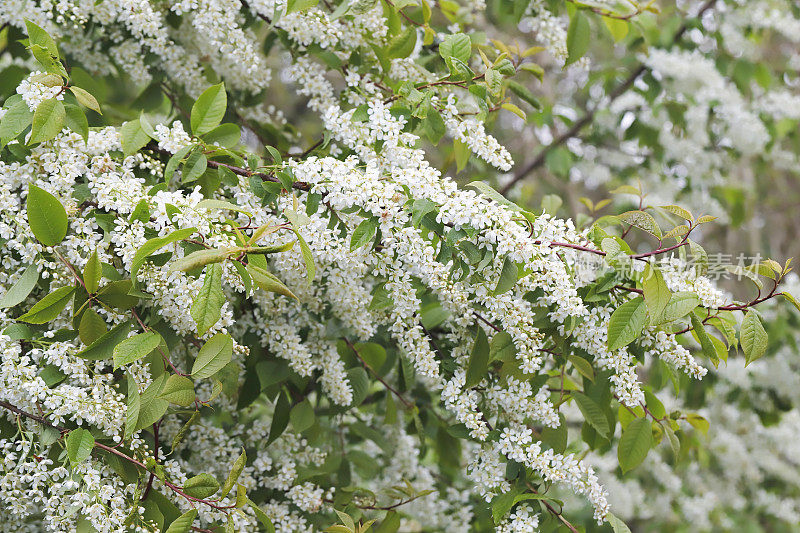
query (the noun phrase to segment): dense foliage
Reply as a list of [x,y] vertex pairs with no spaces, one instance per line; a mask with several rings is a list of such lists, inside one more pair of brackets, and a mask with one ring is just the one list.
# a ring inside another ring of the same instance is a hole
[[[0,525],[3,531],[330,531],[336,533],[413,531],[702,530],[794,527],[800,519],[800,481],[793,447],[800,436],[797,290],[790,260],[729,257],[736,249],[712,228],[754,228],[759,183],[735,179],[734,168],[787,176],[796,169],[800,101],[796,81],[800,14],[790,2],[684,2],[660,12],[656,3],[410,0],[66,0],[8,0],[0,5],[0,322]],[[736,283],[724,288],[715,283],[722,272]],[[524,183],[542,169],[548,182]],[[718,249],[707,252],[697,241],[701,236]],[[595,188],[612,185],[612,199]]]

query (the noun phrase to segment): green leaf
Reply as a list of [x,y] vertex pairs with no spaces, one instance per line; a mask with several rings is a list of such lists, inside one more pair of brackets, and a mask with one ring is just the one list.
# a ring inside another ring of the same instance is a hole
[[198,512],[195,508],[181,515],[170,524],[165,533],[185,533],[189,532]]
[[101,288],[97,294],[97,298],[102,302],[108,306],[123,310],[128,310],[138,305],[139,297],[131,294],[132,286],[131,280],[126,279],[116,281],[112,281]]
[[53,139],[63,128],[65,123],[66,113],[64,105],[61,101],[51,98],[41,103],[37,108],[33,115],[31,135],[29,144],[40,143]]
[[586,421],[604,438],[608,438],[610,430],[607,417],[599,405],[592,399],[580,392],[575,391],[570,394],[575,400]]
[[651,323],[656,324],[661,322],[665,308],[669,302],[671,297],[671,293],[661,273],[658,269],[654,268],[648,263],[645,267],[642,284],[644,300],[651,319]]
[[754,311],[748,310],[743,319],[739,335],[741,347],[746,358],[746,365],[760,358],[765,354],[768,343],[768,337],[759,317]]
[[288,0],[286,4],[286,14],[299,11],[303,11],[315,6],[318,5],[319,0]]
[[159,393],[158,397],[169,402],[180,406],[187,407],[193,404],[196,398],[193,383],[190,379],[184,376],[174,374],[169,376],[163,388]]
[[237,249],[233,248],[213,249],[215,248],[198,250],[172,262],[168,271],[181,271],[185,272],[200,268],[210,264],[219,263],[228,258]]
[[508,80],[508,87],[514,94],[537,110],[542,110],[542,104],[530,90],[521,84],[512,80]]
[[6,308],[13,307],[22,302],[31,292],[38,281],[39,277],[38,268],[36,264],[30,264],[25,270],[21,276],[17,280],[5,293],[0,299],[0,308]]
[[142,148],[150,141],[150,137],[141,126],[139,118],[126,122],[120,128],[121,144],[124,156],[129,156],[137,152]]
[[568,355],[568,360],[572,363],[574,367],[580,374],[588,379],[593,382],[595,378],[594,370],[590,362],[583,358],[574,354]]
[[129,364],[142,358],[156,349],[163,340],[160,334],[152,331],[148,331],[123,340],[113,350],[113,365],[115,370],[124,365]]
[[489,352],[490,356],[490,361],[498,360],[505,361],[511,361],[517,356],[517,350],[512,337],[507,331],[502,331],[496,333],[491,339]]
[[297,297],[292,293],[290,289],[283,284],[278,278],[266,270],[250,263],[247,266],[247,271],[250,275],[255,283],[262,289],[269,292],[273,292],[293,298],[297,300]]
[[59,54],[56,42],[45,30],[33,22],[26,19],[25,24],[30,46],[38,45],[47,50],[52,55],[59,58]]
[[[621,41],[628,33],[628,21],[610,17],[601,17],[615,42]],[[615,532],[617,531],[615,527]]]
[[372,241],[377,231],[379,224],[377,219],[373,217],[367,218],[361,221],[354,231],[351,237],[350,246],[351,251],[361,247]]
[[197,99],[192,108],[190,121],[192,130],[195,135],[201,135],[209,132],[219,125],[223,118],[227,107],[227,96],[225,90],[224,83],[219,83],[208,88]]
[[649,233],[660,239],[662,238],[662,233],[660,228],[654,218],[650,214],[640,210],[632,210],[618,215],[617,218],[622,221]]
[[248,498],[247,501],[251,508],[254,512],[257,518],[262,525],[266,529],[267,533],[275,533],[274,527],[269,517],[258,505]]
[[190,478],[184,483],[184,492],[190,496],[203,499],[207,498],[213,495],[219,490],[220,486],[217,480],[211,475],[207,473],[203,473]]
[[405,31],[393,38],[390,42],[387,51],[390,58],[404,58],[409,56],[413,51],[416,45],[417,37],[417,32],[415,26],[408,26]]
[[36,238],[45,246],[54,246],[62,241],[67,232],[68,224],[68,218],[64,208],[60,201],[48,192],[32,184],[28,188],[27,205],[27,217],[31,230]]
[[75,291],[75,286],[66,286],[64,287],[59,287],[36,303],[29,311],[18,318],[18,321],[34,324],[42,324],[50,321],[56,318],[66,306]]
[[572,17],[568,28],[566,42],[567,46],[568,56],[565,62],[565,67],[572,64],[585,55],[588,50],[591,37],[590,26],[587,18],[581,10],[577,10]]
[[79,87],[75,86],[70,86],[69,88],[73,93],[79,103],[88,108],[91,109],[99,114],[103,114],[98,103],[94,96],[87,91]]
[[291,410],[290,415],[290,419],[292,426],[296,432],[300,433],[313,426],[315,419],[315,413],[313,407],[309,401],[306,398],[305,400],[295,405]]
[[267,441],[267,445],[276,440],[283,432],[289,423],[290,413],[290,406],[286,395],[282,391],[278,396],[274,409],[270,429],[269,437]]
[[463,33],[457,33],[446,36],[439,46],[439,53],[443,59],[450,57],[454,58],[464,63],[468,63],[471,55],[471,40],[469,36]]
[[689,292],[677,292],[671,295],[670,299],[664,309],[662,320],[664,322],[669,322],[685,316],[695,309],[700,302],[696,294]]
[[691,425],[696,429],[700,431],[705,435],[707,435],[710,425],[708,421],[702,416],[694,413],[690,413],[686,415],[687,422]]
[[78,329],[80,338],[83,343],[88,346],[104,335],[107,331],[106,324],[102,317],[93,309],[88,309],[82,314]]
[[226,300],[223,292],[221,283],[222,275],[222,266],[219,264],[212,264],[205,269],[205,275],[203,284],[194,301],[191,307],[190,313],[196,324],[198,334],[202,335],[219,320],[221,309]]
[[467,367],[465,389],[477,385],[487,375],[490,349],[486,334],[482,328],[480,326],[477,332]]
[[714,345],[710,339],[701,320],[695,313],[691,313],[690,318],[692,325],[692,330],[696,338],[700,344],[705,355],[714,362],[715,366],[718,362],[718,357]]
[[90,294],[96,293],[99,288],[99,284],[102,278],[102,267],[96,249],[95,249],[88,259],[83,271],[83,279],[87,292]]
[[196,230],[196,228],[186,228],[177,230],[168,235],[149,239],[135,254],[131,264],[131,278],[134,288],[137,283],[137,273],[148,257],[163,247],[174,242],[189,238]]
[[26,128],[32,124],[33,114],[24,100],[21,100],[8,109],[0,122],[0,148],[19,136]]
[[128,320],[117,325],[86,348],[75,355],[81,358],[88,360],[104,360],[112,357],[114,348],[126,338],[131,325]]
[[219,498],[224,498],[230,491],[236,483],[246,464],[247,458],[244,450],[236,460],[220,491]]
[[518,277],[518,269],[516,263],[511,260],[510,258],[506,257],[503,264],[500,276],[499,278],[493,294],[496,296],[507,292],[513,288],[517,281]]
[[229,334],[217,333],[208,340],[200,350],[196,359],[193,365],[191,375],[197,379],[202,379],[211,377],[231,361],[233,346],[233,341]]
[[608,350],[614,351],[626,346],[636,339],[642,332],[647,320],[647,311],[646,306],[642,297],[637,297],[624,303],[613,312],[609,320],[608,333]]
[[141,405],[141,397],[138,389],[138,385],[132,375],[127,374],[127,396],[126,403],[127,407],[126,412],[125,426],[124,435],[125,439],[129,438],[135,431]]
[[231,148],[235,147],[241,141],[241,130],[238,125],[231,123],[226,123],[218,126],[204,135],[203,136],[204,141],[209,144],[215,144],[222,147]]
[[141,395],[141,404],[138,418],[136,424],[136,430],[151,426],[160,420],[164,415],[169,406],[169,402],[158,397],[168,378],[166,372],[154,379]]
[[631,533],[631,531],[625,523],[620,519],[611,513],[607,513],[606,518],[607,522],[611,525],[614,533]]
[[82,428],[78,428],[69,432],[66,438],[66,449],[70,462],[74,465],[82,462],[89,458],[92,450],[95,444],[95,439],[88,430]]
[[618,461],[623,473],[631,470],[639,465],[646,457],[652,445],[652,431],[650,421],[646,418],[637,418],[628,424],[622,433],[618,446]]

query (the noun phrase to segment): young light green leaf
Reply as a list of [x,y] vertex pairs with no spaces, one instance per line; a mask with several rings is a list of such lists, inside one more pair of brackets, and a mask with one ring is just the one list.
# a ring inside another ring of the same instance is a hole
[[275,533],[274,525],[269,517],[258,505],[248,498],[247,501],[257,518],[261,524],[265,528],[267,533]]
[[197,379],[202,379],[211,377],[232,360],[233,340],[228,334],[221,333],[217,333],[208,340],[200,350],[192,368],[192,376]]
[[318,4],[319,0],[287,0],[286,5],[286,14],[287,14],[299,11],[303,11],[315,6]]
[[613,312],[609,320],[608,333],[608,350],[614,351],[626,346],[636,339],[642,332],[647,320],[647,309],[642,297],[637,297],[624,303]]
[[33,114],[24,100],[21,100],[8,109],[0,122],[0,148],[1,148],[20,135],[26,128],[32,124]]
[[208,88],[200,95],[192,107],[190,120],[192,132],[196,135],[200,135],[209,132],[219,125],[223,118],[227,107],[227,96],[225,90],[224,83],[219,83]]
[[18,321],[34,324],[42,324],[50,321],[56,318],[66,306],[75,291],[75,286],[66,286],[64,287],[59,287],[36,303],[29,311],[18,318]]
[[646,418],[637,418],[628,424],[622,433],[618,446],[618,461],[623,473],[631,470],[639,465],[646,457],[652,445],[652,433],[650,421]]
[[262,289],[269,292],[273,292],[293,298],[297,300],[297,297],[292,293],[290,289],[283,284],[279,279],[269,272],[262,268],[249,263],[246,268],[255,283]]
[[768,343],[768,336],[757,314],[749,309],[745,314],[740,331],[740,344],[746,358],[746,365],[760,358],[765,354]]
[[121,143],[124,155],[129,156],[137,152],[147,144],[150,140],[149,136],[141,126],[139,118],[124,123],[120,130]]
[[76,86],[70,86],[69,88],[73,93],[79,103],[88,108],[91,109],[99,114],[102,114],[102,112],[99,104],[93,95],[84,89]]
[[53,139],[64,127],[66,113],[64,104],[55,98],[51,98],[40,103],[33,115],[31,135],[29,144],[40,143]]
[[225,296],[223,292],[221,283],[222,275],[222,267],[219,263],[208,266],[205,270],[205,275],[202,287],[195,298],[190,310],[191,315],[197,325],[197,331],[199,335],[203,335],[212,326],[219,320],[221,308],[225,302]]
[[452,57],[464,63],[468,63],[471,55],[471,40],[469,36],[463,33],[457,33],[446,36],[439,46],[439,53],[443,59]]
[[160,334],[152,331],[148,331],[123,340],[113,350],[113,365],[115,370],[120,367],[129,364],[142,358],[156,349],[163,340]]
[[697,295],[691,292],[676,292],[671,295],[670,299],[664,309],[662,319],[664,323],[672,321],[685,316],[697,307],[700,303]]
[[23,301],[32,291],[39,279],[38,268],[36,264],[31,264],[26,268],[22,274],[6,292],[0,299],[0,308],[7,308],[15,306]]
[[25,24],[30,46],[38,45],[47,50],[53,57],[59,57],[59,54],[56,42],[45,30],[33,22],[26,19]]
[[134,256],[131,265],[131,278],[134,288],[137,283],[137,273],[146,260],[146,258],[163,247],[174,242],[189,238],[196,230],[194,227],[177,230],[165,236],[150,239],[141,246]]
[[245,451],[243,450],[240,456],[236,460],[219,493],[219,498],[224,498],[231,490],[236,483],[246,464],[247,459]]
[[88,459],[95,444],[95,439],[88,430],[82,428],[78,428],[69,432],[66,438],[66,449],[70,462],[74,465],[84,461]]
[[661,322],[665,308],[669,302],[671,297],[671,293],[661,273],[658,269],[654,268],[648,263],[645,267],[642,284],[644,300],[653,325]]
[[198,250],[172,262],[169,269],[170,272],[177,271],[181,271],[185,272],[206,266],[211,264],[220,263],[226,259],[238,249],[230,248],[217,249],[212,248],[208,249]]
[[606,518],[607,522],[611,525],[614,533],[631,533],[631,531],[625,523],[620,519],[611,513],[607,513]]
[[28,187],[28,194],[26,203],[27,209],[27,217],[31,230],[36,238],[45,246],[54,246],[62,241],[66,234],[68,226],[68,218],[65,210],[60,201],[48,192],[32,184]]

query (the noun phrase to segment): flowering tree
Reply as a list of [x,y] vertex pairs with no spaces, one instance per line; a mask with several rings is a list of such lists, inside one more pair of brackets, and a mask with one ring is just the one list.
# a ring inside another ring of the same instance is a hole
[[[796,412],[780,420],[780,401],[794,402],[798,388],[758,377],[797,369],[787,348],[767,348],[790,343],[797,317],[774,304],[776,296],[798,305],[781,285],[792,267],[771,260],[731,268],[756,286],[756,295],[737,301],[706,277],[710,257],[694,238],[715,218],[669,203],[654,206],[640,188],[627,183],[618,192],[636,198],[635,208],[594,219],[556,217],[557,202],[548,196],[540,209],[512,202],[478,178],[462,188],[428,160],[483,179],[512,168],[512,154],[486,129],[499,119],[546,120],[539,97],[528,87],[549,73],[532,59],[542,50],[504,41],[505,23],[525,21],[564,67],[585,70],[592,37],[601,26],[619,41],[647,33],[636,24],[654,5],[575,2],[566,8],[539,1],[484,2],[361,0],[34,1],[10,0],[0,5],[3,107],[0,113],[0,349],[0,495],[3,531],[380,531],[524,531],[611,527],[620,533],[630,517],[667,525],[675,516],[650,512],[643,501],[624,502],[627,493],[664,498],[682,514],[703,496],[698,485],[678,497],[683,481],[723,487],[732,479],[703,464],[704,458],[736,459],[725,447],[736,424],[760,424],[769,435],[742,440],[741,450],[782,445],[782,432],[800,434]],[[796,505],[800,484],[766,459],[754,468],[763,478],[751,509],[732,501],[710,505],[742,512]],[[731,356],[755,376],[708,376]],[[501,186],[507,191],[548,158],[543,151]],[[677,39],[715,3],[704,2],[669,38]],[[615,101],[635,84],[653,55],[609,96]],[[553,149],[576,137],[586,120],[554,141]],[[766,514],[777,523],[791,522],[793,509]],[[759,414],[761,406],[780,421],[773,431]],[[706,107],[716,96],[684,89]],[[653,171],[670,158],[658,152],[648,161]],[[727,523],[705,514],[699,528]],[[774,410],[756,399],[771,389]],[[733,411],[721,395],[741,399]],[[656,112],[656,99],[636,103]]]

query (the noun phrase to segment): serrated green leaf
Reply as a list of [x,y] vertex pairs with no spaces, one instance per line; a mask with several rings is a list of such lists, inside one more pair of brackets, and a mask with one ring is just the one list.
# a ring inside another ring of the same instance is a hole
[[591,37],[590,26],[588,20],[582,11],[578,10],[572,16],[568,28],[566,41],[568,56],[565,62],[565,66],[568,66],[575,62],[585,55],[588,50]]
[[165,384],[158,397],[174,404],[185,407],[192,405],[196,399],[193,382],[189,378],[175,374],[169,376]]
[[471,55],[471,41],[469,36],[463,33],[458,33],[447,35],[439,45],[439,54],[444,58],[452,57],[464,63],[468,63]]
[[663,317],[664,310],[671,298],[671,293],[661,273],[658,269],[654,268],[648,263],[645,267],[642,284],[643,290],[643,296],[652,324],[656,324],[660,323]]
[[211,474],[203,473],[190,478],[183,484],[184,492],[192,497],[204,499],[213,495],[219,490],[220,486],[217,480],[211,475]]
[[350,247],[351,251],[361,247],[372,241],[379,226],[377,218],[368,218],[361,221],[352,234],[350,242]]
[[83,271],[83,279],[86,289],[89,294],[93,294],[99,289],[99,285],[102,278],[102,267],[96,249],[95,249],[88,259]]
[[614,351],[628,345],[636,339],[642,332],[647,320],[647,310],[643,297],[637,297],[620,305],[612,314],[609,320],[608,333],[608,350]]
[[768,343],[768,337],[759,317],[753,310],[748,310],[745,314],[740,331],[740,344],[746,359],[746,365],[760,358],[765,354]]
[[195,508],[181,515],[173,521],[167,529],[165,533],[185,533],[189,532],[198,512]]
[[231,490],[236,483],[244,468],[247,460],[246,454],[244,450],[236,460],[220,491],[219,498],[224,498]]
[[296,432],[300,433],[311,427],[315,421],[315,415],[313,407],[307,399],[293,406],[290,413],[290,419],[292,426]]
[[115,347],[126,338],[131,325],[130,321],[126,321],[119,324],[103,335],[86,348],[77,353],[76,356],[87,360],[101,360],[111,358]]

